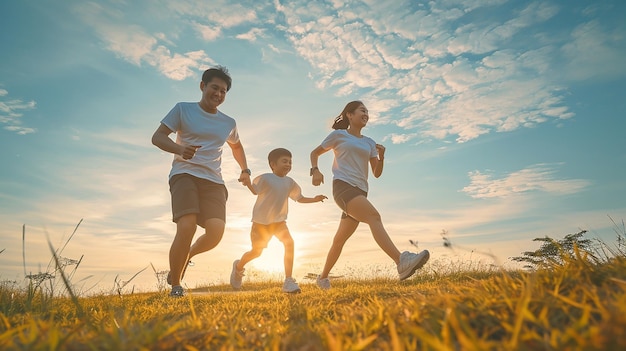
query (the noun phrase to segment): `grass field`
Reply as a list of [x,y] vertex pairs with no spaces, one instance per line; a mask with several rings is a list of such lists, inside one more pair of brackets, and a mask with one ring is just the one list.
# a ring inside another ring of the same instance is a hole
[[489,269],[461,269],[443,274],[427,269],[407,281],[399,282],[395,279],[336,279],[330,291],[321,291],[313,284],[301,282],[302,294],[284,295],[279,281],[247,283],[243,291],[233,292],[229,285],[197,289],[178,299],[169,297],[166,290],[152,293],[107,295],[82,297],[71,294],[55,296],[45,289],[31,285],[28,289],[0,287],[0,349],[5,350],[626,350],[626,259],[622,256],[596,262],[577,252],[560,264],[530,272]]

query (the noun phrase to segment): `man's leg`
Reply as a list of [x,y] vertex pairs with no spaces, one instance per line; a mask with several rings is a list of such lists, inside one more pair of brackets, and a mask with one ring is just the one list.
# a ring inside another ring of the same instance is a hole
[[222,239],[225,228],[225,223],[223,220],[216,218],[211,218],[205,221],[205,233],[197,238],[193,245],[191,247],[189,251],[189,255],[188,259],[190,259],[194,256],[200,253],[208,251],[216,247]]
[[177,231],[169,252],[170,274],[171,282],[172,286],[177,286],[181,285],[181,277],[184,266],[187,264],[191,243],[197,227],[195,214],[189,214],[180,217],[177,223]]

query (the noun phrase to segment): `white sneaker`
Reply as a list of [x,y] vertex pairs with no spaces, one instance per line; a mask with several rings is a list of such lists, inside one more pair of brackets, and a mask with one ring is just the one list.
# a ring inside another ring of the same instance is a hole
[[329,290],[331,287],[330,281],[328,277],[326,278],[321,278],[318,274],[316,281],[317,284],[320,289],[325,290]]
[[283,292],[288,293],[296,294],[301,292],[301,290],[298,285],[296,281],[291,277],[289,277],[285,279],[282,290]]
[[230,285],[235,289],[240,289],[242,285],[242,277],[243,279],[245,268],[240,271],[237,270],[237,264],[241,261],[236,259],[233,263],[230,278]]
[[400,261],[397,267],[398,272],[400,281],[408,278],[415,273],[415,271],[423,266],[428,260],[430,255],[427,250],[424,250],[418,254],[412,253],[407,251],[403,252],[400,256]]

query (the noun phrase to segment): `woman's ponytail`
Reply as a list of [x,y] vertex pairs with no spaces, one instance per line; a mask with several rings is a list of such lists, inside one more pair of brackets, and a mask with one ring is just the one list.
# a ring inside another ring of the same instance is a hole
[[335,118],[333,123],[332,128],[336,130],[341,129],[347,129],[349,126],[349,120],[346,113],[351,113],[355,111],[359,107],[364,104],[360,101],[356,100],[348,103],[344,108],[340,115]]

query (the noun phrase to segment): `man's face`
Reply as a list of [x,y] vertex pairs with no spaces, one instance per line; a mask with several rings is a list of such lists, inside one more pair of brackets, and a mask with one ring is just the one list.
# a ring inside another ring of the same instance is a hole
[[212,109],[216,109],[220,104],[224,102],[227,91],[227,83],[221,79],[215,77],[207,83],[201,82],[202,98],[203,101],[206,106]]

